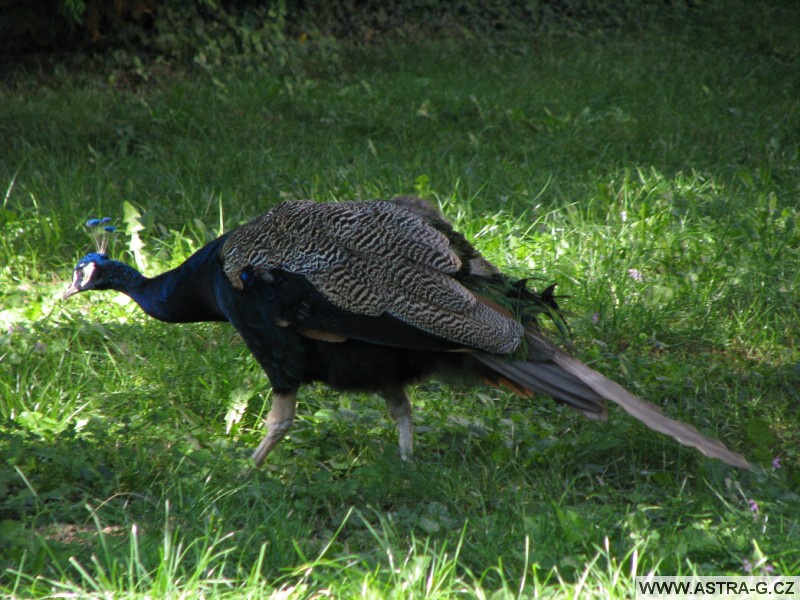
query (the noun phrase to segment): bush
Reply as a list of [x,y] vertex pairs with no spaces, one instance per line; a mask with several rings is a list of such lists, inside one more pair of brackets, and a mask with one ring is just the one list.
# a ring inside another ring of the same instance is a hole
[[55,9],[43,0],[28,2],[24,0],[12,0],[6,17],[0,26],[0,33],[7,42],[1,50],[6,56],[32,52],[60,52],[80,50],[98,53],[123,50],[141,57],[156,57],[171,60],[217,64],[240,57],[260,58],[283,45],[285,3],[281,0],[269,2],[206,0],[61,0]]
[[0,24],[0,34],[6,41],[0,52],[7,56],[35,51],[56,52],[83,50],[98,52],[123,49],[141,56],[157,56],[172,60],[193,60],[215,64],[232,60],[262,60],[265,55],[280,56],[288,38],[304,40],[314,36],[358,43],[373,43],[391,35],[410,37],[438,35],[490,34],[498,31],[525,34],[544,29],[579,31],[638,26],[652,19],[691,6],[682,1],[625,0],[609,3],[599,0],[180,0],[61,0],[54,6],[45,0],[7,0],[4,17]]

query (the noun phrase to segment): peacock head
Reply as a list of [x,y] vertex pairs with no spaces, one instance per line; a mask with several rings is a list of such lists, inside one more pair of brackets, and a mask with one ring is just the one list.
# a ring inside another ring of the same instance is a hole
[[112,260],[105,254],[95,253],[91,253],[81,258],[74,269],[72,281],[61,297],[65,300],[76,293],[91,290],[95,290],[112,289],[115,285],[112,277],[112,270],[107,267],[117,262]]
[[72,281],[62,296],[64,300],[77,293],[90,290],[112,289],[116,286],[115,275],[116,271],[114,267],[120,263],[109,258],[107,252],[109,241],[117,229],[110,224],[111,218],[106,217],[102,219],[89,219],[86,223],[94,239],[97,250],[81,258],[74,269]]

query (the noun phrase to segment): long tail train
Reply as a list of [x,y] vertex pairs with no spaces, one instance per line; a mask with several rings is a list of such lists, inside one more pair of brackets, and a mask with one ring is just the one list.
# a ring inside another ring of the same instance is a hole
[[618,384],[557,348],[537,333],[529,329],[525,335],[530,349],[530,360],[507,361],[495,355],[480,353],[474,355],[478,360],[509,381],[513,387],[550,396],[567,404],[592,420],[605,420],[607,416],[605,404],[606,400],[614,403],[650,428],[673,438],[682,444],[692,447],[709,457],[718,459],[729,465],[741,468],[751,468],[749,462],[741,455],[730,450],[720,441],[703,435],[693,426],[666,416],[657,406],[632,394]]

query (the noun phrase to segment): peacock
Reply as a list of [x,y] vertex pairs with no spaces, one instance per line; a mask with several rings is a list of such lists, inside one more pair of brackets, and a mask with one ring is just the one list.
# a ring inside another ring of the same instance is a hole
[[524,398],[541,393],[569,406],[592,420],[607,420],[606,401],[611,401],[651,428],[730,465],[747,469],[747,459],[688,424],[667,417],[658,407],[632,394],[550,341],[538,321],[544,315],[563,325],[552,286],[536,293],[526,283],[505,275],[489,261],[429,202],[405,195],[387,201],[348,201],[325,203],[303,200],[281,202],[256,218],[206,244],[178,267],[150,279],[125,263],[109,258],[105,243],[79,260],[63,299],[88,290],[114,290],[128,295],[150,316],[168,323],[226,321],[233,325],[270,380],[273,392],[264,437],[251,456],[258,467],[290,429],[295,418],[297,390],[305,383],[322,382],[336,390],[375,392],[384,398],[390,418],[397,424],[401,459],[410,460],[413,450],[412,410],[405,387],[434,376],[473,381],[510,389]]

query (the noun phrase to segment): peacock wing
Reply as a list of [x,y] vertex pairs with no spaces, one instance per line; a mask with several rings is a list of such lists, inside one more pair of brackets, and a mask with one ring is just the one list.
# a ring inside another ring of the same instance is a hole
[[242,274],[249,270],[265,278],[276,269],[303,276],[322,296],[338,308],[353,314],[374,318],[385,314],[435,337],[492,353],[509,354],[518,348],[524,335],[524,328],[516,321],[483,302],[452,276],[461,268],[461,260],[451,247],[447,237],[407,210],[388,202],[344,202],[332,204],[298,201],[280,204],[265,214],[234,231],[225,243],[222,252],[225,273],[234,287],[242,289]]

